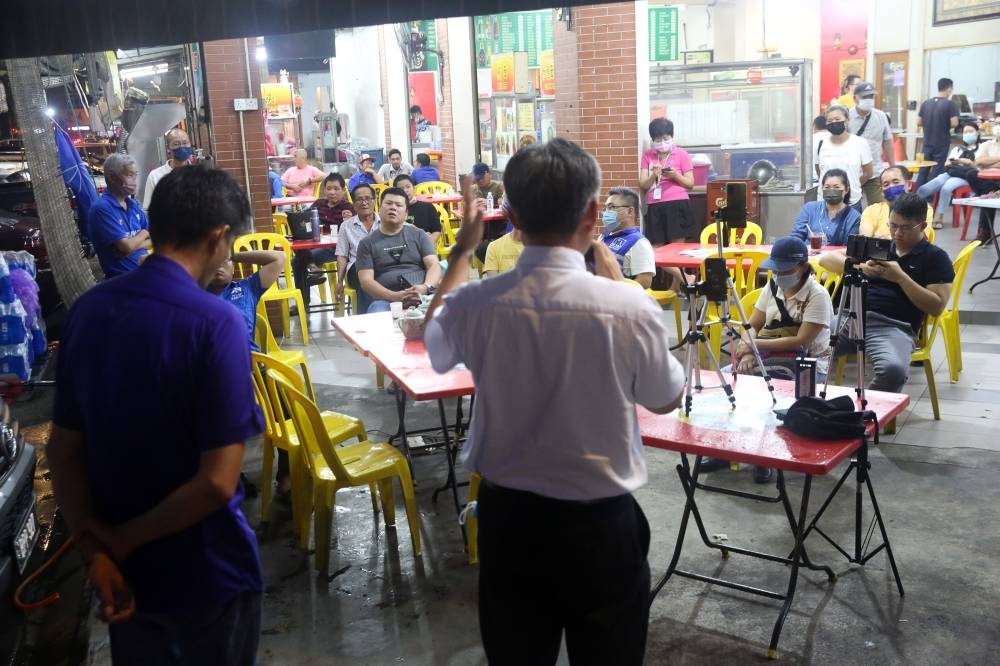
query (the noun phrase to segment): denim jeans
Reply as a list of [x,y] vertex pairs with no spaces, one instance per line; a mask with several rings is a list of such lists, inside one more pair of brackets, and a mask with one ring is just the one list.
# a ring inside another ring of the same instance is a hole
[[371,300],[365,312],[370,313],[386,312],[390,311],[390,305],[389,301],[381,300]]
[[[887,317],[877,312],[866,313],[865,338],[866,355],[873,368],[873,376],[868,389],[899,393],[908,378],[911,355],[915,348],[915,340],[911,326],[907,323]],[[848,339],[840,338],[835,355],[839,356],[853,352],[853,346]]]
[[952,196],[954,191],[959,188],[968,186],[968,182],[963,179],[950,176],[945,172],[928,181],[917,190],[917,194],[926,200],[931,201],[935,193],[940,192],[938,203],[935,212],[937,216],[943,216],[947,211],[951,204]]

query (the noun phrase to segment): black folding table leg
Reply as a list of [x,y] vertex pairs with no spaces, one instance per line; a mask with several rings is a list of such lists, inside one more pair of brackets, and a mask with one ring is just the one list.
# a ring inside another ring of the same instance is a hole
[[405,424],[406,395],[401,387],[397,387],[395,398],[397,409],[398,424],[397,433],[399,437],[403,451],[408,463],[411,475],[415,485],[416,481],[414,473],[411,452],[409,447]]
[[792,555],[792,560],[788,586],[782,608],[773,630],[767,656],[771,659],[777,659],[777,646],[784,621],[792,604],[797,583],[797,578],[802,554],[805,535],[805,528],[812,476],[807,474],[805,478],[796,533],[796,540]]
[[685,483],[686,478],[690,478],[688,470],[688,464],[686,455],[681,453],[682,463],[677,465],[676,469],[686,496],[686,500],[672,558],[664,575],[651,592],[649,601],[651,605],[656,596],[676,569],[682,549],[689,518],[695,505],[694,493],[695,489],[695,483]]

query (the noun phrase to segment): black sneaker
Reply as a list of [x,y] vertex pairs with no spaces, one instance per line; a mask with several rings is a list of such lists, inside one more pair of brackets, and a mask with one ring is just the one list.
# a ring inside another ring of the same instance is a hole
[[699,469],[700,473],[705,473],[727,469],[728,469],[730,465],[729,461],[715,458],[703,457]]
[[765,484],[770,482],[775,471],[771,468],[759,466],[754,466],[753,479],[756,484]]
[[310,286],[316,286],[322,284],[326,281],[326,277],[321,274],[309,274],[307,277],[307,284]]

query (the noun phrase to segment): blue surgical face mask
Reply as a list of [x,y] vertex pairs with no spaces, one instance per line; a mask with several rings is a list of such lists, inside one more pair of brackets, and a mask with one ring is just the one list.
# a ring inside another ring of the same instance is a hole
[[608,233],[613,232],[620,226],[620,222],[618,218],[617,213],[613,210],[605,210],[602,215],[602,223]]
[[801,276],[797,273],[785,276],[775,275],[774,278],[776,285],[784,291],[796,287],[801,280]]
[[886,201],[892,202],[905,192],[905,184],[897,184],[883,190],[883,195]]
[[967,144],[972,144],[976,142],[979,136],[975,133],[963,133],[963,141]]
[[172,150],[173,159],[178,162],[184,162],[189,160],[193,154],[193,149],[189,146],[181,146]]

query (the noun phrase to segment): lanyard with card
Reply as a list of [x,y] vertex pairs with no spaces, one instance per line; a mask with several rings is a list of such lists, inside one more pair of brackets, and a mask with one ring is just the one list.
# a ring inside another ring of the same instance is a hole
[[669,163],[669,156],[665,164],[657,162],[661,168],[661,174],[658,178],[654,189],[652,195],[654,200],[660,199],[662,195],[662,189],[661,182],[663,177],[662,174],[662,170],[670,168]]

